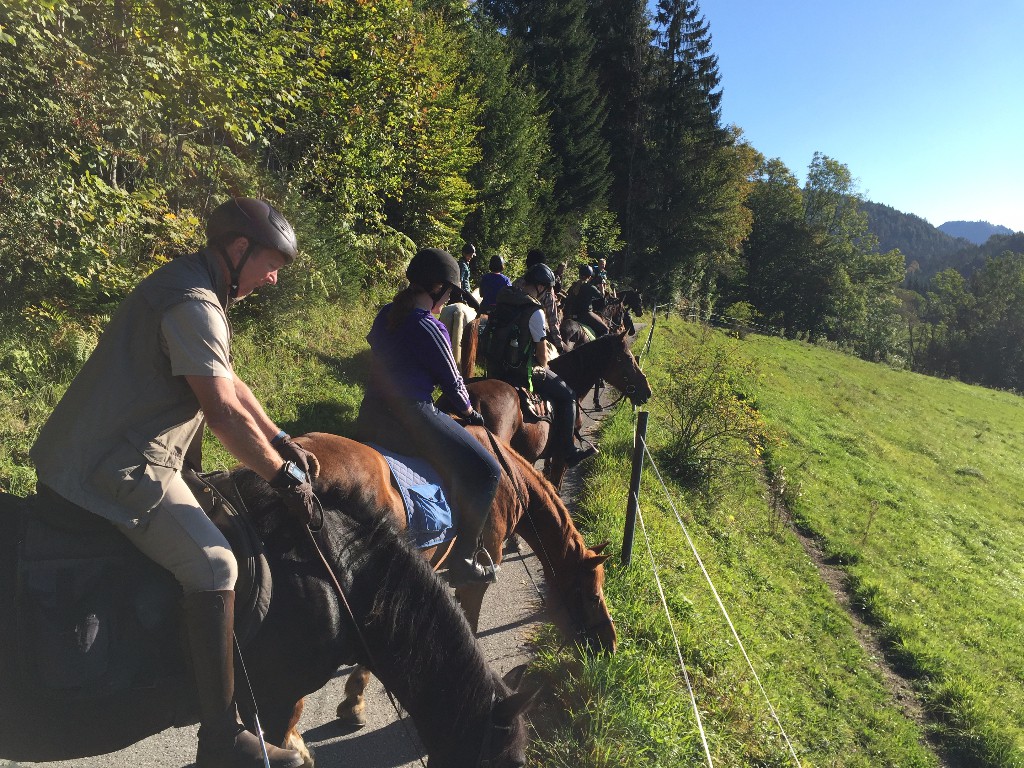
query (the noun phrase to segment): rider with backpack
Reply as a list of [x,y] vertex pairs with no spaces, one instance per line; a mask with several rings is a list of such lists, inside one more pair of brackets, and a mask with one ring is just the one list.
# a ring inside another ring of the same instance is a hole
[[435,407],[432,399],[435,386],[439,386],[450,402],[456,404],[456,412],[470,425],[484,426],[483,417],[472,407],[463,379],[454,360],[447,330],[436,316],[451,295],[474,306],[476,300],[460,291],[459,267],[450,253],[431,247],[416,253],[406,271],[409,284],[378,312],[367,338],[372,352],[370,376],[357,420],[357,438],[395,451],[427,459],[441,477],[443,490],[458,516],[458,534],[449,560],[448,581],[454,586],[489,580],[492,574],[477,563],[478,544],[500,481],[501,469],[495,458],[459,423]]
[[568,467],[573,467],[598,452],[592,445],[582,449],[575,447],[576,393],[559,377],[547,368],[548,358],[545,344],[549,331],[542,303],[543,296],[554,288],[555,276],[547,265],[539,263],[530,267],[522,278],[522,288],[507,288],[499,294],[496,307],[489,320],[485,352],[488,375],[518,387],[524,387],[553,402],[552,437]]
[[[310,477],[319,469],[315,457],[297,445],[271,420],[232,366],[227,308],[257,288],[276,284],[278,270],[296,260],[297,241],[290,223],[266,201],[237,197],[215,208],[207,222],[207,248],[169,262],[141,281],[122,303],[104,331],[96,347],[44,425],[29,454],[37,467],[39,502],[59,511],[70,503],[109,520],[136,547],[174,576],[183,589],[183,615],[199,700],[200,724],[196,764],[201,768],[254,768],[265,765],[259,739],[241,725],[234,700],[233,633],[237,564],[226,539],[206,515],[184,479],[181,471],[198,467],[189,450],[201,442],[203,421],[236,458],[265,479],[284,497],[289,511],[306,524],[314,512]],[[296,768],[304,762],[298,752],[266,746],[273,768]]]

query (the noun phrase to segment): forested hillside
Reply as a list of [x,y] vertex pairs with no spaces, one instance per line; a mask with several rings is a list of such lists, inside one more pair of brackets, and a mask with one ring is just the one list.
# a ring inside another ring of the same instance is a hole
[[[607,257],[613,281],[642,288],[648,300],[681,304],[704,316],[729,315],[785,336],[825,340],[862,357],[1012,387],[1024,385],[1019,347],[993,341],[978,360],[971,339],[993,333],[1005,342],[1024,299],[1018,240],[996,240],[971,266],[964,307],[948,296],[953,276],[907,282],[902,244],[873,234],[851,168],[819,152],[809,159],[804,184],[780,160],[765,157],[721,117],[722,82],[713,45],[713,24],[695,0],[596,0],[385,0],[353,3],[202,0],[183,5],[117,0],[23,0],[0,8],[0,323],[0,385],[17,392],[39,381],[67,381],[87,355],[109,312],[139,279],[172,256],[201,246],[204,217],[228,195],[262,195],[281,207],[297,227],[303,258],[277,290],[248,303],[239,320],[265,319],[300,298],[307,303],[365,294],[374,301],[396,290],[409,255],[424,245],[457,250],[467,240],[485,257],[501,253],[515,274],[528,248],[542,248],[552,264]],[[1000,260],[1011,281],[989,296],[986,259]]]
[[869,231],[878,239],[878,248],[882,251],[897,249],[905,256],[907,279],[915,285],[926,285],[938,270],[935,265],[951,256],[970,247],[970,243],[947,234],[916,215],[899,211],[889,206],[865,200],[861,204],[861,208],[867,215]]

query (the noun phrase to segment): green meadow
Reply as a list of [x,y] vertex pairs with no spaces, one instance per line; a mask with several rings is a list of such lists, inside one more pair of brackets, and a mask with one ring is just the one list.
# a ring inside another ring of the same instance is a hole
[[[658,569],[715,765],[795,765],[681,530],[685,525],[718,590],[757,673],[803,766],[1024,765],[1024,644],[1020,627],[1022,454],[1024,450],[1024,409],[1018,396],[889,369],[808,344],[752,335],[743,341],[674,320],[657,326],[651,357],[644,364],[654,386],[648,442],[666,486],[647,463],[640,497],[647,537],[639,530],[630,568],[610,562],[607,592],[624,644],[618,656],[581,663],[560,691],[560,708],[572,713],[543,743],[544,765],[706,765],[681,665],[653,576]],[[782,496],[793,523],[769,499],[765,473],[751,466],[702,491],[673,480],[673,469],[659,459],[672,436],[663,394],[672,390],[666,373],[678,359],[700,347],[722,347],[737,367],[758,372],[735,382],[780,440],[762,453],[768,476],[787,478]],[[622,407],[604,428],[604,450],[591,471],[578,517],[591,538],[620,542],[632,443],[632,413]],[[886,659],[875,658],[857,642],[850,618],[831,594],[793,528],[816,539],[828,562],[841,568],[855,608],[881,639]],[[916,713],[902,709],[879,671],[883,661],[907,678],[924,708]],[[551,678],[559,667],[551,657]]]

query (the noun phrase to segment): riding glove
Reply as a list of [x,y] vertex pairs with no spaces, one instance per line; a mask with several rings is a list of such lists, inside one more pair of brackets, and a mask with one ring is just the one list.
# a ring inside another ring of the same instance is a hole
[[464,421],[470,426],[479,426],[484,427],[486,426],[484,418],[476,409],[472,409],[469,414],[463,416]]
[[286,436],[272,444],[284,460],[293,462],[311,478],[315,478],[319,473],[320,465],[314,454],[298,445],[290,436]]
[[[312,486],[307,477],[305,482],[298,481],[293,473],[289,471],[293,462],[286,462],[270,484],[280,495],[289,514],[306,526],[311,523],[314,517],[316,502]],[[298,464],[293,466],[298,469]]]

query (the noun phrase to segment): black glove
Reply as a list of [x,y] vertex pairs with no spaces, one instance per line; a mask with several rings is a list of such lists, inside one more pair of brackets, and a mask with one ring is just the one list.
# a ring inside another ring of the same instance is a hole
[[303,470],[311,479],[316,477],[319,473],[320,468],[319,463],[314,454],[298,445],[291,437],[287,435],[271,443],[285,461],[290,461]]
[[464,421],[470,426],[479,426],[484,427],[486,426],[484,418],[476,409],[472,409],[469,414],[463,416]]
[[271,487],[275,489],[282,498],[286,508],[290,515],[305,525],[313,521],[316,502],[311,483],[307,474],[294,462],[288,461],[283,464],[280,470],[270,483]]

